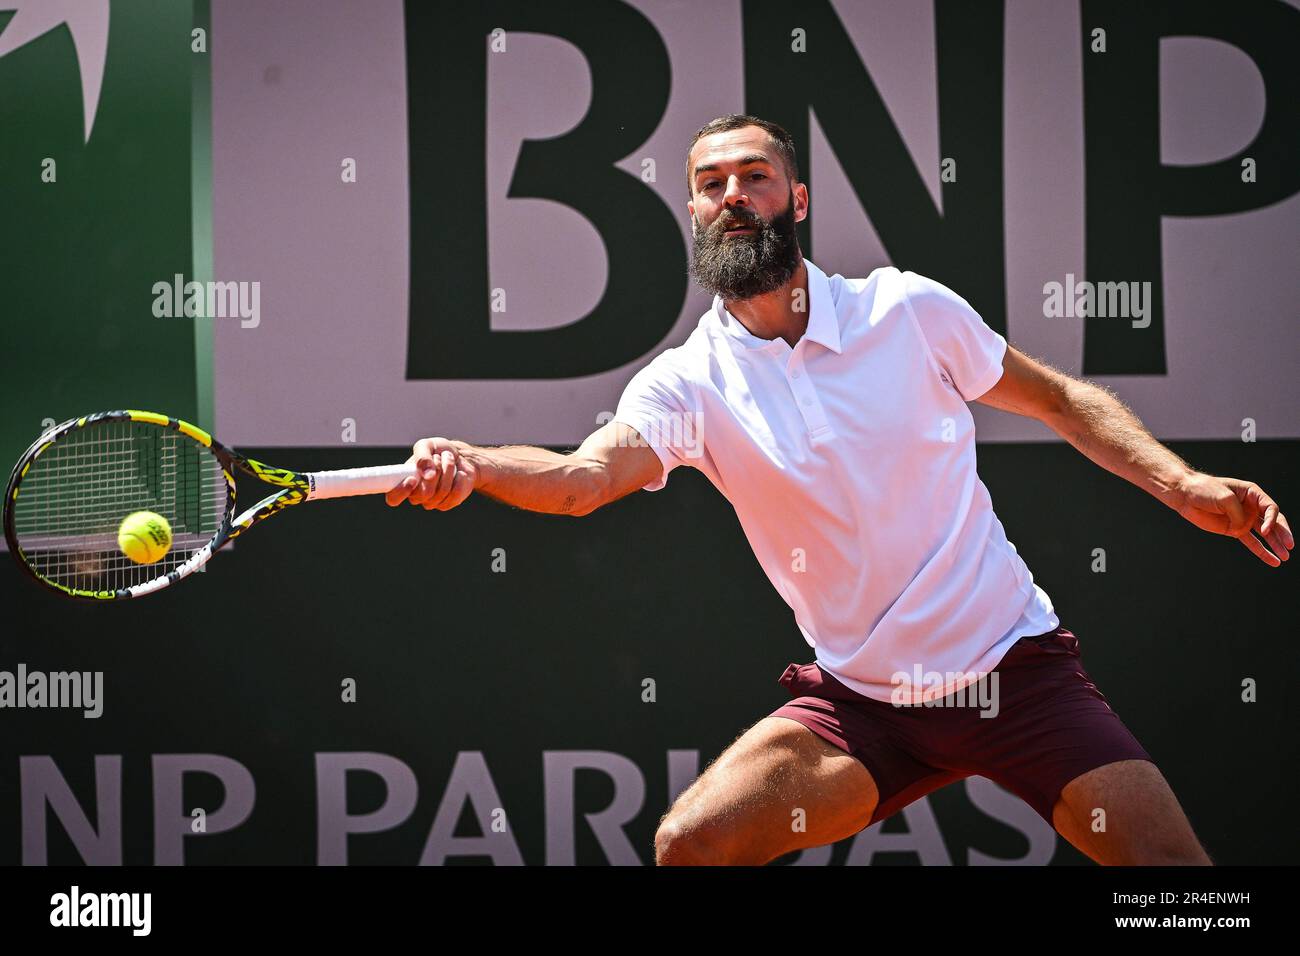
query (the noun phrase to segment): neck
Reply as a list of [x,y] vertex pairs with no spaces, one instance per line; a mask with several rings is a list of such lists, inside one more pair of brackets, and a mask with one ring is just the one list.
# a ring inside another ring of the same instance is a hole
[[750,333],[760,338],[772,340],[782,338],[793,348],[806,330],[809,318],[808,276],[806,265],[801,257],[799,264],[789,280],[781,287],[769,293],[742,300],[723,300],[724,306]]

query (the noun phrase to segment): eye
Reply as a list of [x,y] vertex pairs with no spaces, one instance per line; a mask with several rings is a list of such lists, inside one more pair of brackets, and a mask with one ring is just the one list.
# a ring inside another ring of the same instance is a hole
[[708,181],[700,187],[700,191],[706,191],[711,188],[717,185],[717,181]]
[[769,178],[764,174],[760,172],[756,172],[750,175],[751,180],[761,180]]

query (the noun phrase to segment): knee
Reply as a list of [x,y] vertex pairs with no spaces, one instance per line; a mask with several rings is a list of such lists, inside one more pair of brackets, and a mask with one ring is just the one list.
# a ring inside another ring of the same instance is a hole
[[689,866],[726,865],[732,862],[719,840],[706,828],[700,827],[688,829],[669,819],[661,824],[655,834],[655,864],[661,866]]

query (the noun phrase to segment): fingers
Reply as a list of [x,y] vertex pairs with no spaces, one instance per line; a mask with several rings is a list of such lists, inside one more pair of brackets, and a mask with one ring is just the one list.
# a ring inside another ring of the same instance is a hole
[[1249,551],[1270,567],[1278,567],[1282,561],[1264,546],[1263,542],[1251,532],[1262,527],[1268,519],[1268,505],[1273,504],[1258,486],[1252,483],[1233,479],[1226,479],[1222,482],[1230,489],[1238,506],[1235,510],[1225,501],[1223,509],[1228,518],[1227,534],[1237,537]]
[[1295,540],[1285,516],[1278,510],[1272,533],[1282,547],[1289,552],[1295,547]]
[[407,499],[411,505],[420,505],[430,490],[429,486],[431,477],[436,488],[437,473],[433,471],[433,459],[429,457],[417,457],[414,463],[416,470],[415,480],[416,484]]
[[[1275,501],[1257,485],[1250,483],[1245,490],[1246,500],[1255,507],[1256,517],[1253,527],[1272,553],[1274,560],[1270,560],[1260,557],[1271,566],[1277,567],[1281,562],[1289,560],[1290,552],[1294,547],[1294,538],[1285,517],[1280,511]],[[1253,553],[1259,554],[1255,547],[1246,541],[1247,536],[1255,541],[1248,531],[1242,540]]]
[[407,477],[400,485],[386,493],[385,498],[386,503],[392,507],[398,506],[409,498],[410,494],[418,487],[419,483],[417,479],[413,477]]
[[442,438],[427,438],[417,441],[412,447],[412,453],[407,463],[415,467],[416,475],[405,480],[385,494],[385,502],[392,507],[405,503],[431,510],[447,510],[463,502],[473,490],[473,472],[459,460],[452,442]]
[[[1289,528],[1275,501],[1260,488],[1256,485],[1251,485],[1248,492],[1262,514],[1262,518],[1259,528],[1261,534],[1268,537],[1279,523],[1286,531],[1289,537]],[[1290,546],[1294,545],[1295,540],[1291,539]]]
[[1259,529],[1261,534],[1266,537],[1270,532],[1276,519],[1278,512],[1276,504],[1269,500],[1264,507]]
[[434,506],[442,500],[450,489],[455,475],[455,456],[449,451],[444,450],[431,457],[418,459],[416,463],[417,471],[420,482],[419,487],[412,492],[407,500],[413,505],[426,505]]
[[473,490],[473,483],[471,475],[466,471],[453,466],[453,476],[451,485],[444,497],[436,503],[426,502],[424,506],[426,510],[450,510],[463,502]]
[[[425,469],[425,465],[421,463],[416,476],[404,479],[402,483],[385,494],[385,501],[391,507],[395,507],[409,500],[422,485],[419,476]],[[412,446],[412,455],[407,459],[406,464],[415,464],[430,461],[433,456],[433,449],[437,439],[426,438],[418,441]]]
[[1224,488],[1215,498],[1215,504],[1227,519],[1226,533],[1235,537],[1249,532],[1253,524],[1254,511],[1248,512],[1248,508],[1253,508],[1254,504],[1248,497],[1245,504],[1241,498],[1249,493],[1249,487],[1237,488],[1224,482]]
[[430,470],[436,473],[436,483],[421,503],[426,510],[434,510],[440,506],[451,490],[457,472],[455,455],[449,451],[442,451],[434,460],[435,468]]
[[1282,561],[1275,555],[1269,552],[1253,534],[1248,532],[1238,538],[1253,554],[1270,567],[1279,567]]
[[1285,516],[1277,509],[1276,505],[1270,502],[1258,524],[1257,532],[1267,545],[1271,552],[1284,562],[1289,560],[1291,551],[1294,547],[1294,539],[1287,524]]
[[435,437],[418,440],[412,447],[412,454],[408,461],[412,462],[422,459],[435,459],[441,451],[451,449],[450,441],[442,438]]
[[1278,567],[1289,558],[1296,543],[1287,520],[1271,497],[1255,483],[1235,478],[1203,476],[1191,485],[1191,492],[1180,513],[1195,525],[1205,530],[1237,538],[1252,554],[1271,567]]

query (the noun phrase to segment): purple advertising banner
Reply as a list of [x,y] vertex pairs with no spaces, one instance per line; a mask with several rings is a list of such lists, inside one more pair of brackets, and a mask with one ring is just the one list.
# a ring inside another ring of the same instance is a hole
[[[620,367],[577,378],[408,380],[411,177],[432,176],[448,194],[462,188],[453,162],[445,170],[409,169],[407,60],[416,48],[432,59],[459,37],[409,37],[401,2],[223,0],[212,9],[214,278],[261,283],[258,322],[215,321],[216,429],[230,443],[249,446],[400,445],[434,434],[487,443],[576,444],[609,417],[628,378],[656,353],[684,341],[710,300],[692,286],[671,331],[656,348]],[[1160,223],[1165,374],[1088,375],[1115,390],[1162,439],[1300,438],[1297,238],[1300,234],[1300,195],[1261,208],[1219,215],[1164,217]],[[990,267],[1004,272],[1007,338],[1018,348],[1075,375],[1083,372],[1085,321],[1070,310],[1054,315],[1051,288],[1074,290],[1087,274],[1084,61],[1097,37],[1075,0],[1011,0],[1004,5],[1002,173],[1004,256],[989,256]],[[486,146],[486,196],[489,284],[509,305],[492,315],[492,331],[559,328],[581,320],[601,298],[609,271],[606,245],[583,213],[553,200],[507,196],[522,143],[561,136],[581,122],[593,99],[592,72],[581,50],[558,35],[512,31],[505,21],[498,36],[485,35],[487,76],[464,76],[465,85],[486,83]],[[671,66],[671,95],[654,133],[617,164],[669,208],[688,247],[690,236],[683,171],[687,144],[697,128],[718,115],[746,110],[743,4],[637,0],[629,4],[658,32]],[[832,4],[940,216],[944,189],[961,188],[962,157],[945,157],[940,146],[935,6],[928,2],[861,0]],[[1253,141],[1266,117],[1265,83],[1249,55],[1219,39],[1174,35],[1159,40],[1158,148],[1164,166],[1201,166],[1232,157]],[[893,262],[845,171],[859,156],[838,155],[815,110],[809,121],[813,260],[827,272],[856,278]],[[1039,423],[979,407],[976,412],[982,440],[1021,441],[1052,437]],[[1104,277],[1134,287],[1134,310],[1145,275]],[[855,98],[839,96],[840,122],[855,117]],[[462,149],[462,131],[446,127],[448,155]],[[1110,320],[1143,327],[1141,311]],[[641,322],[636,302],[627,302],[626,323]],[[820,35],[803,38],[815,56]],[[1251,171],[1263,181],[1277,170]]]

